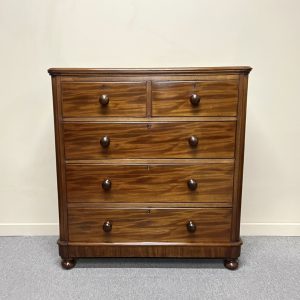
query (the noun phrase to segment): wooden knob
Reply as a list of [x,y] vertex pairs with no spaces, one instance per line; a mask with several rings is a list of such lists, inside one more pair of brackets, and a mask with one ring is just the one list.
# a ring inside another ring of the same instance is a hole
[[187,181],[188,188],[192,191],[196,190],[198,185],[197,181],[193,179],[191,179]]
[[200,96],[196,94],[192,94],[190,97],[190,103],[194,106],[198,106],[200,101]]
[[108,105],[109,101],[109,99],[108,95],[104,94],[100,96],[99,99],[100,104],[104,106]]
[[108,191],[110,190],[112,185],[111,180],[107,179],[106,179],[102,182],[102,186],[103,190]]
[[198,138],[195,136],[191,136],[188,140],[190,146],[192,147],[196,147],[198,144]]
[[112,230],[112,223],[109,221],[105,221],[103,225],[103,231],[108,233],[109,232]]
[[110,143],[110,138],[108,136],[104,136],[100,139],[100,143],[103,148],[105,148],[109,147]]
[[186,223],[187,229],[189,232],[194,233],[195,232],[197,228],[194,222],[192,221],[188,221],[187,225]]

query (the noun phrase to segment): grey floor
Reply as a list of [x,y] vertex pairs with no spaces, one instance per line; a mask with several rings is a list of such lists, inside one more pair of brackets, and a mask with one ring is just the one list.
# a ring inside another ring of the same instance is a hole
[[222,261],[160,259],[80,259],[75,268],[68,271],[61,269],[56,244],[57,237],[0,237],[0,299],[104,299],[256,299],[286,299],[291,300],[300,299],[300,237],[243,237],[244,243],[240,260],[240,268],[236,271],[229,271],[223,268]]

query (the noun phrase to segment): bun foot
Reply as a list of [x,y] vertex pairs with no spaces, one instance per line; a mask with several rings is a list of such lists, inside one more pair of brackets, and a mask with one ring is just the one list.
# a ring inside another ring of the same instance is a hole
[[236,270],[238,268],[239,262],[238,264],[238,259],[225,259],[224,261],[224,265],[227,269],[232,270]]
[[76,264],[76,260],[74,259],[62,259],[61,264],[62,267],[67,270],[72,269]]

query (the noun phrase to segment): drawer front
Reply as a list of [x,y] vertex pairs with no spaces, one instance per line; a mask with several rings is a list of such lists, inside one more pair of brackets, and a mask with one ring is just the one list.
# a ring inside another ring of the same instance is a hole
[[120,202],[148,202],[152,203],[163,202],[223,202],[232,203],[233,175],[233,163],[223,163],[221,164],[206,164],[177,166],[161,165],[128,165],[124,166],[110,165],[66,165],[66,177],[68,202],[103,202],[107,203]]
[[[207,242],[230,241],[231,215],[231,208],[226,208],[218,209],[214,208],[192,209],[108,209],[74,208],[69,208],[68,218],[69,226],[69,236],[70,242],[93,242],[97,243],[128,242],[169,242],[186,243]],[[190,226],[187,226],[188,222]]]
[[81,117],[126,116],[131,116],[144,117],[146,113],[146,83],[144,82],[121,83],[107,82],[64,82],[62,85],[62,108],[64,117]]
[[90,160],[94,160],[108,158],[234,158],[235,134],[235,122],[189,122],[167,123],[161,123],[128,123],[124,124],[120,123],[107,124],[101,123],[70,123],[64,124],[65,151],[66,159],[77,160],[75,159]]
[[204,81],[200,82],[185,81],[181,82],[153,82],[152,87],[152,110],[153,116],[237,116],[238,91],[238,85],[237,81]]

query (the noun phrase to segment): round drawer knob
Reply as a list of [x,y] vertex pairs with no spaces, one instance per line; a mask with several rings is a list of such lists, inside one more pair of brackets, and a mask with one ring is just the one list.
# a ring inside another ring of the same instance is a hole
[[196,136],[192,136],[190,137],[189,137],[188,141],[190,146],[192,147],[196,147],[198,144],[198,138]]
[[192,233],[193,233],[195,232],[197,228],[195,223],[192,221],[188,221],[188,223],[186,225],[188,231]]
[[105,221],[103,225],[103,231],[108,233],[109,232],[112,230],[112,223],[109,221]]
[[108,136],[104,136],[100,139],[100,143],[103,148],[105,148],[109,147],[110,143],[110,138]]
[[102,182],[102,186],[103,190],[108,191],[110,190],[112,185],[111,180],[107,179],[106,179]]
[[193,179],[191,179],[187,181],[188,188],[192,191],[196,190],[198,185],[197,181]]
[[108,95],[104,94],[100,96],[99,100],[100,104],[104,106],[108,105],[109,101],[109,99]]
[[196,94],[192,94],[190,97],[190,103],[194,106],[198,106],[200,101],[200,96]]

